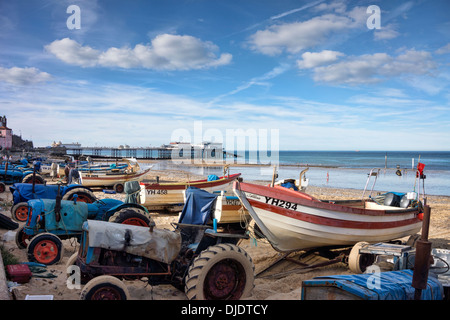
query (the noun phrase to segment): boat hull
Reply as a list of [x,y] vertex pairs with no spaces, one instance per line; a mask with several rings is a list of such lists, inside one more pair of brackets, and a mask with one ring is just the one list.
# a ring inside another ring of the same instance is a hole
[[292,191],[268,187],[241,183],[233,189],[244,204],[249,212],[258,224],[258,219],[267,229],[269,234],[268,238],[274,248],[279,251],[293,251],[320,247],[352,245],[361,241],[366,241],[371,243],[387,241],[400,238],[414,234],[420,231],[422,224],[421,220],[417,217],[417,210],[395,208],[388,210],[367,209],[363,208],[364,200],[360,202],[361,207],[355,206],[347,206],[320,201],[313,198],[309,199],[296,197]]
[[161,183],[149,184],[141,182],[140,200],[140,203],[147,208],[160,208],[181,205],[184,203],[184,192],[187,187],[194,187],[202,189],[209,192],[219,191],[222,190],[229,185],[240,176],[240,173],[221,177],[217,180],[210,181],[204,180],[176,183]]
[[242,205],[239,198],[231,196],[221,195],[217,199],[215,207],[213,214],[213,218],[220,224],[223,223],[240,223],[246,221],[250,221],[251,217],[249,216],[248,212]]
[[113,186],[117,184],[123,184],[128,181],[141,181],[144,177],[151,169],[150,168],[136,173],[92,173],[80,172],[82,179],[82,185],[89,187],[106,187]]

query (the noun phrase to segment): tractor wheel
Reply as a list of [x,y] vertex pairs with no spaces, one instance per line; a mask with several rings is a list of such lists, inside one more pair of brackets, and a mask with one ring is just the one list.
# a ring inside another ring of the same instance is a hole
[[[33,174],[31,173],[27,175],[22,179],[22,183],[33,183]],[[45,184],[45,180],[39,174],[35,174],[34,182],[37,184]]]
[[17,245],[19,249],[26,249],[30,241],[31,237],[24,232],[24,227],[22,227],[16,232],[15,239],[16,245]]
[[69,257],[69,258],[66,263],[66,270],[71,266],[75,265],[76,263],[76,262],[78,255],[78,251],[74,253]]
[[[69,267],[76,266],[76,262],[79,254],[79,252],[77,251],[70,256],[66,263],[66,269],[65,267],[67,279],[68,278],[73,275],[73,269]],[[90,280],[92,279],[92,276],[89,275],[84,273],[81,273],[80,282],[81,284],[85,284]]]
[[26,222],[28,215],[28,203],[26,202],[19,202],[11,208],[11,215],[12,219],[18,222]]
[[152,219],[146,215],[145,211],[135,208],[129,207],[131,208],[124,208],[118,211],[107,220],[111,222],[131,225],[148,227],[149,226],[153,226],[155,225]]
[[209,247],[203,251],[195,258],[188,271],[185,283],[185,293],[189,300],[236,300],[249,296],[254,286],[254,265],[249,255],[241,248],[235,245],[225,243]]
[[6,185],[2,182],[0,182],[0,193],[1,193],[5,192],[6,188]]
[[348,259],[348,264],[350,271],[356,274],[361,274],[365,271],[368,266],[372,265],[375,259],[375,255],[364,253],[360,253],[359,250],[370,243],[366,242],[357,242],[353,247],[350,252]]
[[70,190],[66,193],[64,195],[61,200],[73,200],[75,194],[78,196],[77,201],[89,203],[92,203],[96,201],[96,198],[94,194],[91,190],[83,188],[75,188]]
[[118,183],[114,185],[113,188],[116,192],[117,193],[123,193],[124,191],[124,185],[122,183]]
[[122,281],[115,277],[107,275],[103,275],[90,280],[82,290],[80,298],[83,300],[128,300],[130,296],[128,291],[126,287]]
[[50,265],[55,264],[61,261],[63,254],[64,248],[61,240],[57,236],[50,233],[42,233],[32,238],[27,248],[28,261],[33,262],[41,263],[46,265]]

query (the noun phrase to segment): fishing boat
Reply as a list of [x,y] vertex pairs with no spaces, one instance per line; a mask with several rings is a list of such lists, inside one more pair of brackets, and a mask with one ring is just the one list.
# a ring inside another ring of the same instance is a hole
[[241,176],[240,172],[235,174],[230,174],[219,177],[212,175],[205,179],[193,181],[158,183],[146,183],[142,182],[140,183],[141,189],[139,194],[140,202],[141,204],[149,209],[160,210],[168,209],[172,211],[178,211],[182,209],[184,204],[184,195],[183,193],[187,187],[194,187],[211,192],[222,190]]
[[144,176],[151,170],[151,167],[144,170],[140,168],[140,167],[136,159],[130,158],[123,159],[129,164],[126,170],[111,171],[103,172],[98,172],[80,171],[81,182],[84,186],[91,187],[112,187],[118,193],[122,193],[124,190],[124,186],[125,182],[130,181],[139,181],[143,180]]
[[109,172],[109,171],[113,172],[117,172],[126,170],[129,166],[129,164],[128,163],[122,164],[118,164],[112,163],[114,164],[88,164],[78,167],[77,166],[78,171],[87,172]]
[[212,217],[217,220],[217,223],[239,223],[251,220],[247,210],[243,207],[238,197],[228,195],[222,190],[219,195],[215,204],[214,210],[212,214]]
[[56,172],[59,176],[63,176],[66,174],[65,170],[67,165],[69,168],[74,167],[80,172],[98,173],[115,172],[122,172],[126,171],[129,167],[129,163],[119,163],[105,164],[99,163],[97,164],[89,162],[88,161],[67,163],[61,161],[57,162],[56,161],[51,163],[46,163],[41,166],[41,174],[50,174],[52,170],[52,165],[54,162],[57,166]]
[[233,190],[270,243],[275,250],[282,252],[289,252],[322,247],[333,247],[353,245],[362,240],[371,243],[387,241],[412,235],[418,232],[422,227],[421,212],[418,207],[394,206],[377,203],[370,197],[366,199],[334,201],[319,200],[303,192],[272,184],[268,186],[237,182],[233,183]]

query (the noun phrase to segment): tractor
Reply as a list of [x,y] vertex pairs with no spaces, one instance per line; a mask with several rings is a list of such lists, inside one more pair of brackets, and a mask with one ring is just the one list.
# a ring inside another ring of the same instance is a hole
[[6,192],[6,185],[10,185],[16,183],[26,183],[41,184],[45,184],[45,180],[36,172],[36,168],[29,168],[15,167],[7,163],[4,165],[0,166],[0,193]]
[[[119,224],[102,221],[87,220],[84,224],[78,252],[72,255],[67,262],[68,281],[78,276],[79,283],[86,284],[81,291],[81,300],[128,300],[130,296],[126,286],[122,279],[145,279],[150,285],[169,284],[184,292],[189,300],[236,300],[249,296],[254,287],[254,265],[251,258],[242,248],[237,245],[240,240],[249,238],[243,225],[232,223],[210,223],[211,211],[215,200],[209,201],[195,200],[193,205],[188,197],[178,223],[172,223],[174,230],[160,229],[153,222],[148,227]],[[206,224],[187,224],[183,217],[191,217],[203,219]]]
[[27,220],[28,210],[28,201],[34,199],[51,199],[55,200],[58,194],[62,195],[62,200],[73,200],[74,195],[77,195],[77,201],[92,203],[96,201],[96,197],[91,189],[82,185],[77,184],[63,185],[50,185],[27,183],[16,183],[9,187],[13,197],[13,204],[11,208],[11,217],[18,222],[24,222]]
[[49,265],[54,264],[59,262],[63,255],[63,247],[62,240],[66,239],[75,238],[79,242],[82,232],[82,225],[87,219],[109,221],[117,223],[130,224],[142,226],[148,226],[150,222],[148,210],[140,205],[132,203],[125,203],[119,200],[113,199],[108,199],[97,200],[92,203],[77,201],[76,193],[73,200],[62,200],[59,195],[56,200],[48,199],[34,199],[28,201],[28,215],[25,225],[16,232],[16,243],[19,248],[27,249],[28,261]]

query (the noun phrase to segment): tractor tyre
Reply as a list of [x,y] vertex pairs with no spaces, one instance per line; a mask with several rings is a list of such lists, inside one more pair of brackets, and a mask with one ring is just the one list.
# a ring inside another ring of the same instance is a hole
[[124,192],[124,184],[120,183],[118,183],[114,185],[113,188],[115,192],[116,190],[116,193],[120,193],[119,194]]
[[352,248],[349,255],[348,260],[348,266],[351,271],[356,274],[360,274],[364,273],[367,267],[373,264],[375,257],[374,255],[366,253],[360,253],[359,250],[370,243],[366,242],[357,242]]
[[116,277],[108,275],[103,275],[93,279],[88,282],[82,290],[80,297],[81,300],[128,300],[130,297],[129,293],[124,283]]
[[[34,180],[35,184],[45,184],[45,181],[43,177],[38,174],[35,174]],[[33,183],[33,174],[31,173],[29,174],[28,174],[22,179],[22,183]]]
[[18,222],[25,222],[27,221],[28,213],[28,203],[26,202],[19,202],[11,208],[11,215],[12,219]]
[[236,300],[247,297],[251,294],[254,286],[254,265],[250,256],[241,248],[235,245],[224,243],[209,247],[203,251],[195,258],[188,271],[185,281],[185,291],[186,295],[189,300]]
[[41,263],[46,265],[50,265],[55,264],[60,262],[63,256],[64,251],[64,247],[62,242],[60,238],[53,234],[49,233],[42,233],[32,238],[27,248],[27,254],[29,262],[34,262]]
[[83,188],[75,188],[70,190],[63,195],[62,200],[73,200],[75,194],[78,196],[77,201],[88,203],[92,203],[96,201],[96,198],[94,194],[91,190]]
[[0,193],[1,193],[5,192],[6,188],[6,185],[2,182],[0,182]]
[[108,221],[111,222],[131,225],[147,227],[155,225],[154,221],[146,215],[145,211],[141,210],[137,208],[130,207],[128,208],[123,208],[110,217]]
[[[79,253],[78,251],[77,251],[70,256],[66,263],[65,269],[67,278],[71,277],[73,274],[73,267],[78,265],[76,265],[76,264]],[[90,280],[91,280],[93,276],[89,275],[90,274],[81,273],[80,278],[80,282],[81,284],[85,284]]]
[[24,231],[24,227],[21,227],[16,233],[15,237],[15,241],[18,248],[21,249],[25,249],[27,248],[31,238],[31,236],[27,235]]
[[66,270],[70,267],[76,264],[76,262],[78,255],[78,251],[74,253],[69,257],[69,258],[66,263]]

